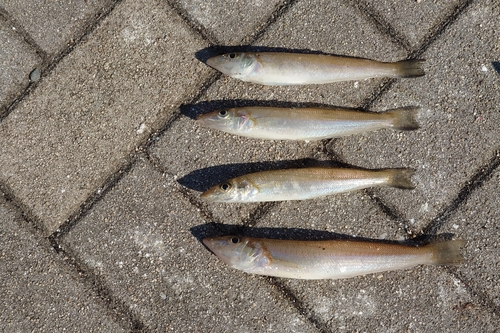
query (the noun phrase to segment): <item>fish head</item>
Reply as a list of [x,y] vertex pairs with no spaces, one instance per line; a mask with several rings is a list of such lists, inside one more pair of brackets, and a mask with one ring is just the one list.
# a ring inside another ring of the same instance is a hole
[[245,52],[237,53],[236,52],[215,56],[207,59],[206,64],[213,68],[218,70],[223,73],[231,77],[235,78],[242,79],[250,73],[258,62],[257,59],[254,55]]
[[203,114],[197,117],[197,122],[201,125],[210,128],[224,131],[235,134],[241,134],[246,131],[250,130],[255,124],[255,122],[250,113],[243,109],[228,108],[230,109],[221,109],[221,110]]
[[202,193],[200,197],[206,201],[217,202],[238,202],[251,201],[252,196],[259,190],[255,186],[248,181],[243,178],[239,177],[238,178],[234,178],[216,185]]
[[203,243],[221,260],[228,265],[233,268],[245,271],[268,264],[270,260],[266,251],[262,246],[260,242],[255,241],[248,237],[232,236],[222,236],[222,237],[203,238]]

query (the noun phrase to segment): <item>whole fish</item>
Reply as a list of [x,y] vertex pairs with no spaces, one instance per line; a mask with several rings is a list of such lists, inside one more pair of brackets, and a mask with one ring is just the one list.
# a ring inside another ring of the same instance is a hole
[[231,267],[248,273],[279,277],[301,279],[335,279],[346,278],[373,273],[410,268],[421,264],[436,265],[457,264],[464,261],[459,249],[466,243],[462,240],[455,240],[432,243],[421,247],[417,247],[379,242],[346,240],[308,241],[265,239],[234,236],[224,236],[203,239],[203,243],[220,259]]
[[309,54],[274,52],[234,52],[209,58],[206,63],[210,66],[231,77],[244,81],[268,85],[287,85],[320,84],[342,81],[359,80],[381,77],[415,77],[425,75],[421,66],[425,60],[407,60],[390,63],[366,59],[317,54]]
[[275,170],[252,173],[231,179],[214,186],[201,194],[201,198],[213,202],[259,202],[309,199],[376,186],[387,186],[406,189],[414,189],[411,178],[414,173],[414,169],[401,169],[369,170],[314,167],[307,168]]
[[220,110],[198,116],[197,122],[204,126],[237,135],[261,139],[288,140],[317,140],[338,137],[385,128],[392,128],[400,130],[411,130],[418,129],[419,125],[415,119],[419,107],[407,107],[391,110],[381,113],[371,113],[355,110],[338,108],[334,109],[310,108],[245,107]]

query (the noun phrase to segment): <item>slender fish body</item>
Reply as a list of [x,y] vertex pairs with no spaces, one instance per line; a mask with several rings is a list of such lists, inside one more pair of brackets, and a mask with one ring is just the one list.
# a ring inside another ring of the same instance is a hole
[[461,240],[456,240],[432,243],[421,247],[417,247],[379,242],[344,240],[309,241],[265,239],[233,236],[224,236],[203,239],[203,243],[220,259],[231,267],[248,273],[279,277],[301,279],[335,279],[346,278],[373,273],[410,268],[422,264],[435,265],[458,264],[464,260],[459,251],[465,242]]
[[411,60],[389,63],[366,59],[317,54],[309,54],[274,52],[243,52],[241,53],[229,53],[209,58],[206,63],[212,67],[231,77],[244,81],[268,85],[288,85],[321,84],[341,81],[358,80],[381,77],[413,77],[425,75],[421,67],[424,60]]
[[198,116],[197,122],[203,126],[227,132],[232,134],[260,139],[283,140],[318,140],[338,137],[386,128],[392,128],[400,130],[413,130],[419,128],[416,118],[419,107],[407,107],[391,110],[381,113],[366,112],[340,108],[332,109],[310,108],[286,108],[264,107],[244,107],[219,110]]
[[376,186],[387,186],[406,189],[414,189],[411,179],[414,169],[388,169],[376,171],[368,170],[315,167],[314,167],[295,169],[275,170],[252,173],[231,179],[215,186],[202,193],[201,198],[213,202],[259,202],[309,199]]

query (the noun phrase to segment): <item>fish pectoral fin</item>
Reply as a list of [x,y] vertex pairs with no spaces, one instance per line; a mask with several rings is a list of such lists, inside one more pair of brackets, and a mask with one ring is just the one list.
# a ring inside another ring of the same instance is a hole
[[271,260],[270,258],[270,264],[277,267],[284,267],[296,269],[299,269],[299,265],[295,262],[293,262],[285,260],[272,258]]

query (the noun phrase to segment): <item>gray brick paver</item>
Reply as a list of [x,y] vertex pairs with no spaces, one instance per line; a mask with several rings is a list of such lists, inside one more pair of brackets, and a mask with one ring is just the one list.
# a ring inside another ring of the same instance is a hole
[[0,196],[0,332],[59,332],[63,331],[84,332],[125,332],[109,315],[106,308],[97,296],[88,291],[88,287],[82,283],[76,272],[68,269],[61,259],[52,249],[49,241],[29,231],[30,225],[22,219],[13,207]]
[[32,0],[28,1],[16,0],[3,0],[0,6],[6,10],[13,19],[20,23],[34,41],[48,54],[55,55],[61,52],[70,44],[81,35],[86,27],[93,23],[96,13],[103,12],[113,4],[114,0],[76,0],[64,1],[58,0],[54,1]]
[[29,84],[29,74],[41,61],[40,57],[31,49],[29,45],[24,42],[21,36],[17,34],[16,30],[4,20],[0,16],[0,83],[0,116],[2,116],[12,102]]
[[17,197],[42,224],[48,234],[54,231],[103,183],[106,178],[126,162],[127,156],[156,128],[161,127],[179,105],[208,74],[208,69],[194,58],[194,52],[207,45],[193,34],[177,14],[160,1],[149,1],[142,3],[126,1],[116,7],[113,12],[91,36],[58,64],[56,68],[40,84],[0,125],[0,177]]

